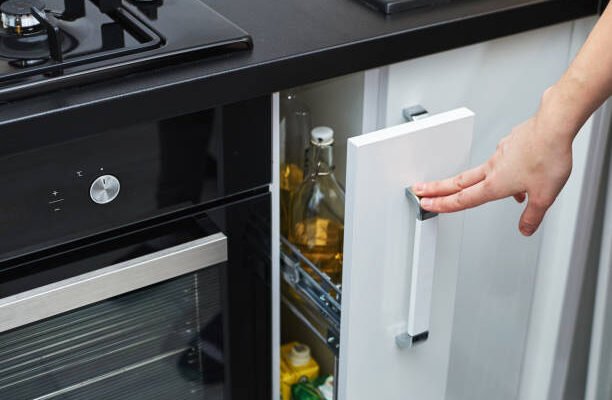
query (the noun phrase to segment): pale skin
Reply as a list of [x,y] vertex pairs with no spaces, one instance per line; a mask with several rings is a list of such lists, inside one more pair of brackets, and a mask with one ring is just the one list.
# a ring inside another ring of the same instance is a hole
[[443,213],[454,212],[478,206],[488,202],[512,196],[521,204],[527,198],[527,204],[520,218],[519,231],[526,236],[532,235],[539,227],[547,210],[553,203],[570,176],[572,165],[572,143],[579,130],[589,117],[612,93],[612,5],[605,10],[578,54],[560,80],[544,92],[538,111],[534,116],[512,129],[509,135],[502,139],[492,157],[485,163],[451,178],[438,181],[414,184],[413,191],[421,198],[421,206],[426,210]]

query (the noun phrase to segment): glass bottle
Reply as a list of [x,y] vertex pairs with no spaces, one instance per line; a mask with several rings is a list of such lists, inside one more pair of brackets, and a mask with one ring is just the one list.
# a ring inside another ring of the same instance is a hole
[[309,151],[311,159],[309,163],[310,168],[305,179],[293,195],[291,203],[291,227],[289,231],[289,240],[298,247],[303,254],[329,276],[335,284],[341,284],[343,251],[344,209],[344,193],[334,176],[333,153],[333,130],[328,127],[315,127],[311,133],[311,145]]
[[305,154],[306,150],[309,145],[309,134],[311,127],[311,116],[310,111],[306,105],[298,99],[295,93],[290,92],[281,96],[280,109],[281,118],[280,125],[280,142],[281,146],[280,159],[280,180],[281,234],[288,237],[290,211],[289,210],[292,193],[294,192],[303,180],[304,176]]

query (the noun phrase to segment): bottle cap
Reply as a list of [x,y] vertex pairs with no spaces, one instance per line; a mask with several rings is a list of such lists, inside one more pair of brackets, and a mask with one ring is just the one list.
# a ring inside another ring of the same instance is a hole
[[333,143],[334,138],[334,134],[333,130],[329,127],[325,126],[319,126],[312,129],[311,134],[311,139],[313,143],[327,145]]
[[324,396],[326,400],[331,400],[333,399],[334,385],[334,381],[333,376],[329,376],[322,385],[318,386],[318,388],[320,391]]
[[292,347],[290,352],[288,356],[288,360],[291,365],[295,367],[302,366],[308,364],[311,359],[310,348],[306,345],[299,343],[295,343]]

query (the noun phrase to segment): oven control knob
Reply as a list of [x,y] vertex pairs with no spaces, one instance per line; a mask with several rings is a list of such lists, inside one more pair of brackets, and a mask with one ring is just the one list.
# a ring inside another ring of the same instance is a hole
[[118,179],[114,176],[110,175],[103,175],[94,180],[90,188],[90,196],[93,202],[100,204],[106,204],[111,202],[118,196],[120,189],[120,183]]

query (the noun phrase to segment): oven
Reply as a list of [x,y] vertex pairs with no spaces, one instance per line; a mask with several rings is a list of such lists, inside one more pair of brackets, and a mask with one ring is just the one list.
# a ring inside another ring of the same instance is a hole
[[269,399],[271,395],[271,324],[270,193],[270,96],[266,96],[186,114],[139,120],[112,129],[79,123],[72,129],[55,132],[25,132],[0,149],[0,236],[0,399],[20,400],[39,399]]

